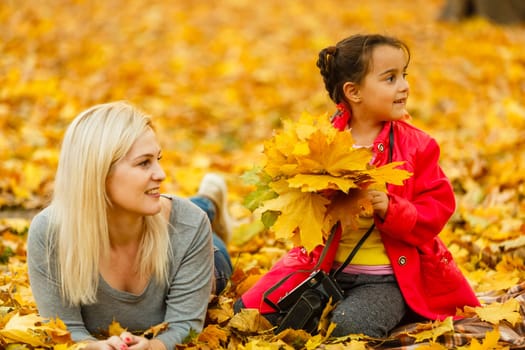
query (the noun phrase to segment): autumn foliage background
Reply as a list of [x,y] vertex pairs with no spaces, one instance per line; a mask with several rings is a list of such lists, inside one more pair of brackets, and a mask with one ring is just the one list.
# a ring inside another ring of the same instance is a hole
[[163,164],[168,175],[163,191],[187,196],[194,193],[204,172],[221,172],[229,184],[229,209],[237,223],[230,249],[236,266],[235,285],[230,292],[233,296],[267,269],[289,246],[284,242],[276,241],[241,203],[253,187],[242,182],[241,174],[263,162],[262,145],[285,119],[297,119],[303,111],[315,115],[332,112],[334,108],[325,91],[315,63],[319,50],[353,33],[374,32],[397,36],[406,41],[413,52],[407,76],[412,89],[408,105],[414,124],[433,135],[442,147],[442,165],[454,185],[459,207],[442,235],[477,293],[503,291],[525,280],[525,183],[525,103],[525,29],[523,25],[501,27],[479,18],[452,24],[437,21],[443,0],[314,1],[242,0],[201,1],[77,0],[0,1],[0,270],[0,329],[16,313],[33,315],[35,311],[25,272],[25,238],[31,215],[49,201],[61,140],[67,124],[82,110],[94,104],[126,99],[153,115],[163,147]]

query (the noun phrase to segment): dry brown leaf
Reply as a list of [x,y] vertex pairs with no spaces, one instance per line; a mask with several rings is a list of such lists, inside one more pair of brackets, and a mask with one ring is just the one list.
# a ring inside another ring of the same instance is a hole
[[235,314],[230,320],[228,324],[228,327],[242,333],[249,334],[254,334],[264,332],[269,330],[273,328],[272,324],[255,309],[244,309],[239,313]]
[[205,343],[209,345],[211,349],[215,349],[219,348],[221,342],[226,342],[229,336],[229,332],[223,329],[222,329],[215,325],[209,325],[198,335],[198,340]]

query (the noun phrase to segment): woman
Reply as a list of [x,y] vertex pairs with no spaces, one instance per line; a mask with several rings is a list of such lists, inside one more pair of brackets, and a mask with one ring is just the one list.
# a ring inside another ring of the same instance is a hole
[[[188,200],[160,194],[160,186],[166,175],[160,165],[161,149],[157,141],[150,117],[126,102],[114,102],[95,106],[81,113],[71,124],[65,134],[55,181],[55,187],[51,205],[36,216],[31,223],[28,240],[28,267],[31,286],[40,314],[45,317],[59,317],[67,326],[74,341],[87,341],[87,349],[173,349],[175,344],[181,343],[191,330],[201,332],[212,286],[213,272],[213,258],[211,226],[206,214]],[[95,339],[115,320],[129,331],[101,340]],[[166,322],[169,328],[151,340],[137,334],[155,325]]]

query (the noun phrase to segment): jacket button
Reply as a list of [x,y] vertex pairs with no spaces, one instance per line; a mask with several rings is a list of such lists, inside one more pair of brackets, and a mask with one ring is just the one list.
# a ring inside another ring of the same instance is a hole
[[400,266],[404,266],[407,262],[407,258],[404,256],[400,256],[398,259],[398,263]]
[[384,145],[381,143],[380,142],[377,146],[377,148],[379,151],[380,152],[384,152]]

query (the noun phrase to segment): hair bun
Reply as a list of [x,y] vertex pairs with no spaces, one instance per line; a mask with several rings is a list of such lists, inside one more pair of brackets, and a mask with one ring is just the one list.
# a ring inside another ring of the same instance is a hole
[[318,56],[317,66],[320,70],[320,73],[324,76],[330,76],[330,72],[332,69],[332,62],[337,52],[337,47],[333,46],[330,46],[323,49],[319,52],[319,58]]
[[327,56],[328,55],[330,55],[335,56],[337,52],[337,47],[335,46],[330,46],[326,48],[325,48]]

